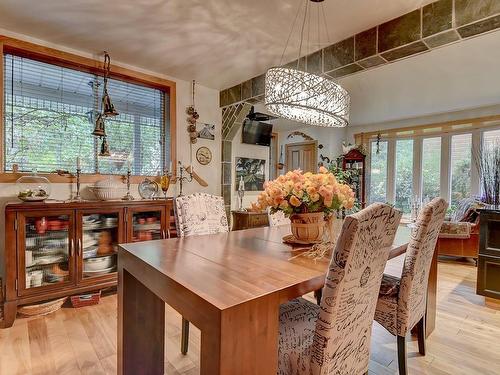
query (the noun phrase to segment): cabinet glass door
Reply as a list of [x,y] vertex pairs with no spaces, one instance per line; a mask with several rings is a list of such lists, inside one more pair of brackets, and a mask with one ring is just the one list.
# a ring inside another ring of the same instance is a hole
[[21,267],[25,269],[25,289],[27,290],[35,288],[65,283],[72,280],[72,243],[69,243],[72,239],[71,231],[72,221],[71,215],[67,214],[51,215],[35,217],[25,217],[22,222],[24,227],[21,231],[21,242],[20,251],[23,251],[23,243],[24,245],[24,251],[20,256]]
[[112,213],[89,213],[81,215],[81,221],[82,235],[80,244],[83,261],[82,274],[83,279],[101,276],[116,272],[118,243],[120,242],[120,216],[117,211]]
[[131,235],[131,241],[136,242],[161,239],[165,238],[165,234],[163,222],[163,216],[164,209],[162,208],[157,210],[143,211],[131,211],[131,222],[132,226]]

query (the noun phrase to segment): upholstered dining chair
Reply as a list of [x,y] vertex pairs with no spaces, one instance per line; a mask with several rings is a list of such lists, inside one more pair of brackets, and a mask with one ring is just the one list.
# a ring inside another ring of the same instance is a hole
[[292,301],[281,306],[278,357],[278,375],[324,375],[328,374],[345,375],[360,375],[368,372],[371,329],[383,272],[401,217],[400,211],[381,203],[375,203],[361,211],[346,217],[332,257],[326,279],[320,306],[301,298]]
[[419,353],[425,356],[425,322],[427,287],[432,260],[441,226],[444,220],[448,205],[446,201],[440,198],[435,198],[422,209],[413,229],[406,253],[402,274],[400,278],[384,274],[374,319],[397,338],[399,373],[403,375],[407,374],[406,336],[416,325]]
[[[205,193],[195,193],[190,195],[176,197],[174,207],[176,219],[177,230],[179,237],[186,237],[196,235],[202,235],[229,232],[229,228],[223,198]],[[181,350],[182,354],[187,354],[189,339],[189,321],[182,317]]]
[[278,211],[272,214],[269,210],[268,212],[269,224],[271,227],[284,225],[288,225],[291,223],[290,219],[286,217],[283,211]]

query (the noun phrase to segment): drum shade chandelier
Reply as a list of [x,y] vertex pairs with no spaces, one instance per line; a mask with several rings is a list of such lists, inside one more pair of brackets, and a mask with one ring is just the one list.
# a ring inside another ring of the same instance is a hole
[[[300,44],[297,62],[295,67],[281,65],[284,56],[292,33],[295,27],[303,2],[301,1],[280,61],[280,66],[269,69],[265,77],[265,105],[270,112],[280,117],[304,123],[309,125],[327,127],[346,127],[349,121],[350,95],[339,84],[328,78],[312,73],[300,69],[301,56],[304,39],[304,33],[310,34],[312,10],[310,3],[322,3],[324,0],[302,0],[306,3],[300,33]],[[322,13],[327,35],[328,31],[323,4],[316,4],[317,10],[318,46],[320,43],[320,10]],[[306,19],[309,19],[307,32],[305,29]],[[302,61],[307,60],[303,56]]]

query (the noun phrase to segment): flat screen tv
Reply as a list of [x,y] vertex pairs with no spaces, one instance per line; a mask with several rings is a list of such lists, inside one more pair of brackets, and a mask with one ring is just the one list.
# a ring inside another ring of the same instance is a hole
[[242,135],[242,143],[266,146],[270,146],[272,131],[273,127],[272,124],[265,123],[248,119],[246,119],[243,124]]

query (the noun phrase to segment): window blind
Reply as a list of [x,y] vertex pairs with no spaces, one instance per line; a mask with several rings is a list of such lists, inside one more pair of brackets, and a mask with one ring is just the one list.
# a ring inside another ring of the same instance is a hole
[[58,169],[74,171],[76,167],[76,158],[81,157],[82,173],[124,174],[130,159],[133,175],[155,175],[161,172],[169,161],[170,149],[170,132],[168,111],[164,112],[169,106],[168,94],[160,90],[114,79],[108,79],[108,92],[119,115],[106,119],[106,129],[112,157],[98,157],[100,142],[91,135],[96,117],[100,110],[103,80],[99,76],[14,55],[6,54],[4,58],[4,92],[5,108],[4,169],[11,172],[13,164],[17,164],[20,171],[52,172]]

